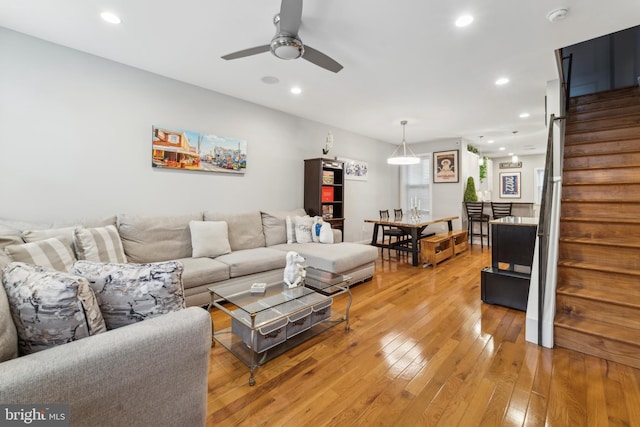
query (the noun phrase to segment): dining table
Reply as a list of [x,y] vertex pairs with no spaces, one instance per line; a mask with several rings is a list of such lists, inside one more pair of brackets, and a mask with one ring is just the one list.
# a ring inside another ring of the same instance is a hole
[[[374,225],[371,245],[378,247],[407,252],[411,254],[412,258],[411,262],[413,266],[419,266],[419,241],[423,238],[434,235],[436,233],[423,233],[428,226],[433,224],[447,222],[449,231],[453,231],[452,222],[460,217],[449,217],[433,219],[430,215],[421,214],[416,216],[406,215],[399,219],[390,218],[386,220],[374,219],[365,219],[364,223],[371,223]],[[378,241],[379,229],[385,226],[398,228],[410,237],[396,242],[385,244]]]

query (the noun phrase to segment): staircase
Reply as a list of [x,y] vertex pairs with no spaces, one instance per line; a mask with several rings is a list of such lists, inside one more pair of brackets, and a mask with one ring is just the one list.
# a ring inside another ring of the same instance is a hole
[[600,357],[640,369],[640,86],[626,88],[572,98],[567,118],[565,141],[558,270],[554,339],[556,345]]

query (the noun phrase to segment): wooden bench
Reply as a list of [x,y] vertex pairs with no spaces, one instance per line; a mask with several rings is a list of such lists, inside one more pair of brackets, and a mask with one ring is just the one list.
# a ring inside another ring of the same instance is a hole
[[422,250],[423,261],[434,267],[440,262],[452,257],[468,249],[468,234],[467,230],[456,230],[445,233],[437,234],[433,236],[422,239]]

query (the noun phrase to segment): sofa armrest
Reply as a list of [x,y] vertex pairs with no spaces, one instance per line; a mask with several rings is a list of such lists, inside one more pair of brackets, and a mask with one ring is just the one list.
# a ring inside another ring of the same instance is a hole
[[57,403],[70,405],[71,426],[122,426],[143,425],[166,426],[205,426],[208,383],[208,369],[211,341],[211,321],[208,311],[198,307],[189,308],[171,313],[19,358],[0,363],[0,403],[40,404]]

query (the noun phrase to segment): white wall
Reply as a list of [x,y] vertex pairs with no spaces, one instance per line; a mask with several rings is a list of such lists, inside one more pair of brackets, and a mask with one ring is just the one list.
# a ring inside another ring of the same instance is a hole
[[[431,202],[431,214],[433,218],[456,217],[462,218],[462,202],[468,171],[466,170],[467,154],[466,143],[459,138],[410,144],[410,148],[415,154],[423,155],[439,151],[459,150],[459,158],[460,178],[458,183],[431,183],[432,187]],[[446,224],[437,224],[429,227],[429,231],[439,232],[446,230]],[[461,218],[453,222],[454,229],[458,229],[462,228]]]
[[[503,201],[509,201],[523,203],[535,203],[535,168],[545,168],[545,154],[532,155],[518,156],[518,161],[522,163],[522,168],[504,169],[500,169],[499,164],[506,162],[511,162],[511,157],[493,158],[493,185],[492,200],[496,202]],[[500,184],[499,186],[500,174],[503,172],[521,172],[521,199],[507,198],[500,198]]]
[[[303,206],[303,159],[321,157],[327,131],[333,131],[335,141],[329,156],[346,157],[369,162],[369,180],[346,182],[346,240],[361,240],[363,219],[377,216],[378,205],[394,205],[398,187],[397,168],[386,165],[386,158],[393,150],[393,145],[263,107],[24,35],[0,27],[0,192],[4,199],[0,207],[0,217],[33,221],[67,220],[111,215],[124,212],[146,215],[165,215],[205,210],[234,211],[257,209],[288,209]],[[243,139],[248,142],[248,168],[245,175],[237,175],[158,169],[151,167],[151,130],[153,125],[206,132]]]

